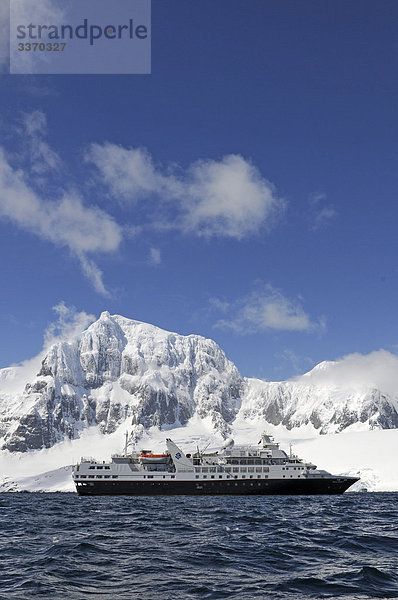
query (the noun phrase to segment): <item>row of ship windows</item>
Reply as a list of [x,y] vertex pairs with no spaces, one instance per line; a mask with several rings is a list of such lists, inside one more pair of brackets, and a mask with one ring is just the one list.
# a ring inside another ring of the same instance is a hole
[[[206,475],[202,475],[202,477],[198,476],[200,475],[195,475],[196,480],[197,479],[201,478],[202,479],[206,479],[209,477]],[[265,476],[259,475],[257,475],[258,480],[259,479],[264,478],[268,478],[268,475],[263,475]],[[248,479],[253,479],[254,477],[254,475],[249,475]],[[218,478],[221,479],[225,477],[223,475],[219,475]],[[215,475],[210,475],[210,478],[213,479],[215,478]],[[246,478],[246,475],[243,474],[241,478],[244,479]]]
[[296,470],[305,470],[305,467],[282,467],[282,470],[290,470],[288,469],[293,470],[291,469]]
[[101,469],[110,470],[110,467],[108,466],[89,466],[88,468],[89,470],[96,469]]
[[105,476],[99,475],[80,475],[76,475],[76,478],[91,478],[89,479],[96,478],[108,478],[106,479],[113,478],[118,478],[118,475],[103,475]]
[[[84,479],[87,478],[93,479],[94,478],[114,479],[118,478],[118,475],[103,475],[105,476],[99,475],[76,475],[76,478]],[[154,475],[144,475],[143,478],[153,479]],[[207,479],[209,475],[205,474],[200,477],[203,479]],[[175,478],[175,475],[168,475],[167,478]],[[215,475],[210,475],[210,479],[215,479]],[[249,475],[249,479],[253,479],[255,475]],[[242,474],[242,479],[246,478],[246,474]],[[195,475],[195,479],[199,479],[200,475]],[[221,479],[223,478],[223,475],[219,475],[218,478]],[[261,474],[257,476],[258,479],[262,478]],[[264,475],[263,478],[268,478],[268,475]],[[285,478],[288,476],[284,475],[281,477]],[[163,480],[167,476],[163,475]],[[291,479],[294,475],[289,475]],[[298,475],[296,476],[299,478],[302,476]]]
[[[264,472],[269,473],[269,467],[232,467],[232,472],[236,473],[239,472],[245,473],[247,472],[252,473],[256,472],[259,473]],[[195,472],[198,473],[209,473],[207,472],[213,473],[217,472],[220,473],[227,472],[227,473],[231,472],[231,467],[219,468],[221,467],[195,467]]]
[[228,464],[252,465],[255,465],[268,464],[270,456],[269,458],[265,459],[251,459],[231,458],[227,458],[226,460]]
[[[105,476],[99,475],[76,475],[76,479],[83,479],[87,478],[91,479],[95,478],[100,479],[100,478],[109,479],[111,478],[114,479],[118,478],[118,475],[103,475]],[[153,479],[154,475],[143,475],[143,478]],[[169,475],[166,477],[174,479],[176,475]],[[167,476],[163,475],[163,479],[167,478],[165,477]]]

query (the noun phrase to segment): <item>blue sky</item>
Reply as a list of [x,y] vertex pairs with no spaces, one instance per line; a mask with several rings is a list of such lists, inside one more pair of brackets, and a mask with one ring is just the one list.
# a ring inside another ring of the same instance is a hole
[[185,334],[196,333],[215,339],[245,375],[279,380],[307,370],[322,360],[332,360],[352,352],[367,353],[382,348],[396,353],[398,346],[396,320],[397,276],[397,98],[398,6],[396,2],[231,0],[152,0],[152,74],[131,76],[69,75],[45,76],[0,75],[0,118],[0,327],[1,333],[0,368],[28,358],[41,350],[45,328],[57,317],[52,308],[61,303],[97,317],[103,309]]

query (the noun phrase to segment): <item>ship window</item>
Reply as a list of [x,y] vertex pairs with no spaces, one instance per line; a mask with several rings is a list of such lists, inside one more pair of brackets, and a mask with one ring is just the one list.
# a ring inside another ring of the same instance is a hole
[[207,479],[207,475],[203,475],[203,479]]
[[110,470],[110,467],[109,466],[105,466],[104,469],[109,470]]
[[104,475],[104,478],[110,478],[110,475]]
[[231,462],[231,464],[239,464],[239,461],[236,459],[232,459]]
[[225,467],[225,472],[230,473],[231,471],[231,467]]
[[210,472],[215,473],[216,472],[216,468],[215,467],[211,467],[210,470]]
[[257,478],[260,479],[261,477],[261,475],[258,475]]
[[211,478],[214,479],[216,477],[213,475],[211,475]]
[[151,478],[153,479],[153,475],[149,475],[146,477]]
[[249,467],[248,470],[248,472],[254,472],[254,467]]
[[250,475],[250,479],[254,478],[253,477],[253,475]]
[[261,473],[262,472],[262,468],[260,467],[256,467],[256,471],[257,473],[260,472]]
[[240,459],[240,463],[241,465],[245,465],[247,464],[247,460],[246,459],[242,459],[241,461]]
[[269,467],[264,467],[263,470],[265,472],[269,472]]
[[94,478],[94,475],[89,475],[88,477],[90,478]]
[[222,479],[223,476],[221,475],[219,475],[219,479]]
[[88,466],[89,470],[95,469],[95,466],[89,466],[89,468]]
[[240,471],[246,473],[247,471],[247,467],[241,467]]
[[208,468],[207,467],[203,467],[202,470],[203,473],[207,473],[208,472]]
[[118,475],[112,475],[112,478],[118,478]]
[[285,478],[285,475],[283,475],[283,478]]
[[195,478],[198,479],[199,479],[199,475],[196,475]]
[[246,477],[247,476],[243,474],[242,477],[242,479],[245,479]]
[[239,468],[238,467],[234,467],[233,470],[234,473],[239,472]]
[[268,475],[265,475],[264,478],[268,478]]
[[97,475],[96,478],[102,478],[102,475]]
[[171,475],[171,478],[175,478],[175,475]]
[[95,468],[99,469],[103,469],[103,466],[98,466]]
[[253,462],[257,465],[261,464],[261,460],[257,459]]
[[85,478],[88,476],[84,475],[81,475],[80,478]]

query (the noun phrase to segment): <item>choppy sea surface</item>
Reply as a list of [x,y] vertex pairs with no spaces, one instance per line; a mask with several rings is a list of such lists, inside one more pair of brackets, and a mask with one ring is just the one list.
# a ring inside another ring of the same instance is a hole
[[73,494],[0,494],[0,599],[21,599],[35,597],[81,600],[85,598],[155,600],[174,599],[274,599],[339,598],[345,599],[398,598],[398,493],[346,494],[342,496],[284,497],[102,497],[80,498]]

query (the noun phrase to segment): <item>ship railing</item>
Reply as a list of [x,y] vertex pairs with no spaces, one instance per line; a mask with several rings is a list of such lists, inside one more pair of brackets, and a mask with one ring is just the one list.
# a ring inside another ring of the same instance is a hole
[[97,460],[95,458],[91,457],[81,457],[81,463],[97,463]]

